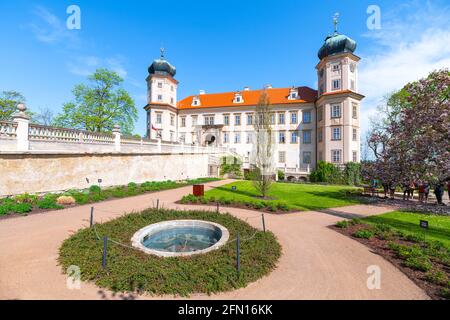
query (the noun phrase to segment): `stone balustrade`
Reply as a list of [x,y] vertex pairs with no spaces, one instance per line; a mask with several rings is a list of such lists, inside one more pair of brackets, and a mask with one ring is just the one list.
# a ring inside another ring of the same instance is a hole
[[116,125],[113,129],[112,134],[104,133],[92,132],[81,130],[48,126],[30,123],[30,118],[25,114],[26,108],[24,104],[18,104],[18,112],[13,115],[13,121],[0,121],[0,152],[12,152],[16,151],[23,152],[54,152],[77,153],[82,152],[105,153],[117,152],[126,153],[195,153],[218,154],[228,154],[235,155],[232,149],[221,147],[210,146],[204,147],[196,145],[189,145],[178,143],[170,143],[131,136],[125,136],[121,134],[120,127]]

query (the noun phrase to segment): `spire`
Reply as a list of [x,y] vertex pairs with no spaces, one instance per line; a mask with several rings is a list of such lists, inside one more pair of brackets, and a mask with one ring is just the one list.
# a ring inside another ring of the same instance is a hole
[[337,34],[338,32],[338,27],[339,19],[338,21],[340,14],[338,13],[339,12],[335,13],[333,17],[334,29],[334,33]]
[[162,47],[160,49],[161,58],[164,58],[164,55],[165,49],[166,48]]

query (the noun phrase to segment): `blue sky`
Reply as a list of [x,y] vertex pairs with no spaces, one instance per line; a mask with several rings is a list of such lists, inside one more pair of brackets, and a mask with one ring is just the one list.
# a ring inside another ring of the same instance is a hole
[[[125,80],[124,86],[134,98],[139,111],[139,120],[136,125],[136,133],[143,134],[145,130],[145,114],[142,108],[145,104],[147,67],[159,54],[159,47],[165,46],[167,59],[178,68],[176,79],[180,81],[178,99],[196,93],[201,89],[211,92],[232,91],[248,86],[258,88],[270,83],[275,87],[304,85],[316,88],[315,66],[318,62],[317,53],[326,35],[333,31],[332,17],[335,12],[340,12],[339,30],[357,41],[358,47],[355,53],[362,58],[360,68],[360,92],[368,97],[363,102],[362,123],[363,131],[367,129],[370,117],[376,117],[376,108],[385,94],[400,87],[408,81],[416,80],[436,68],[450,67],[450,2],[441,0],[425,1],[373,1],[357,0],[335,1],[267,1],[261,0],[249,1],[152,1],[105,1],[58,1],[0,0],[0,25],[2,44],[0,52],[0,90],[18,90],[26,96],[28,107],[36,111],[46,106],[56,113],[60,112],[62,104],[72,99],[71,91],[74,85],[85,81],[87,75],[100,66],[116,70]],[[81,9],[81,30],[66,29],[67,6],[77,4]],[[381,8],[381,30],[367,29],[367,7],[373,3]]]

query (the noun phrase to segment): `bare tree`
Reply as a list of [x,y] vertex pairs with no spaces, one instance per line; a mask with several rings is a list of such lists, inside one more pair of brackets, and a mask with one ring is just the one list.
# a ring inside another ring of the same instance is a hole
[[33,117],[33,120],[42,125],[50,126],[54,124],[54,115],[53,111],[48,108],[41,108],[39,112]]
[[263,198],[267,198],[270,189],[274,178],[275,172],[274,149],[274,138],[272,133],[270,117],[271,116],[270,107],[270,101],[267,92],[263,90],[260,96],[259,101],[256,107],[254,126],[255,128],[255,136],[256,138],[253,145],[253,151],[251,155],[253,185]]

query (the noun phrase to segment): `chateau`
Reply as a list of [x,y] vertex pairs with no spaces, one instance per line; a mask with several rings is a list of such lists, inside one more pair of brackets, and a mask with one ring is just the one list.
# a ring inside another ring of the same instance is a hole
[[244,168],[252,150],[254,137],[254,113],[262,90],[266,90],[271,104],[271,121],[276,140],[276,151],[275,160],[278,168],[288,168],[294,172],[309,172],[321,160],[338,164],[349,162],[360,162],[360,102],[365,97],[358,92],[358,63],[360,58],[354,54],[356,42],[350,38],[337,32],[336,26],[334,33],[326,38],[318,53],[319,62],[316,66],[318,82],[318,90],[304,86],[296,87],[274,88],[269,85],[260,90],[252,90],[246,87],[234,92],[208,93],[202,90],[177,102],[178,82],[175,78],[176,70],[165,58],[163,49],[160,58],[155,60],[148,69],[149,75],[146,80],[148,91],[148,103],[145,107],[147,114],[147,134],[149,138],[170,142],[199,145],[227,146],[234,149],[244,160]]

